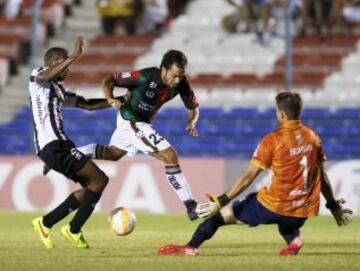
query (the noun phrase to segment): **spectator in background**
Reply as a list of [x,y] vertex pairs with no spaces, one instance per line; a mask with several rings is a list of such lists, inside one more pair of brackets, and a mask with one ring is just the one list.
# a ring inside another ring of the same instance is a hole
[[6,18],[9,19],[13,19],[19,16],[21,12],[21,8],[22,0],[7,0],[6,2],[5,0],[5,4],[4,13]]
[[139,29],[140,34],[155,32],[159,31],[164,24],[169,14],[169,12],[167,0],[144,0],[144,11],[142,19],[142,25],[140,31]]
[[256,32],[259,36],[259,38],[262,38],[263,34],[267,31],[271,7],[273,0],[225,0],[236,8],[237,12],[225,17],[223,21],[223,25],[225,29],[230,33],[237,32],[239,24],[242,20],[244,23],[244,28],[239,31],[246,32]]
[[334,31],[333,29],[334,34],[345,34],[347,29],[349,29],[344,26],[347,24],[355,24],[360,23],[360,0],[336,0],[334,3],[334,12],[335,22]]
[[308,35],[307,26],[312,23],[315,25],[316,30],[316,34],[323,36],[328,35],[329,31],[329,26],[331,22],[332,18],[334,2],[338,0],[303,0],[303,10],[304,8],[303,16],[304,24],[303,35]]
[[136,28],[137,20],[142,13],[143,9],[143,4],[142,0],[98,0],[97,3],[98,12],[101,17],[102,23],[102,27],[105,34],[111,35],[115,33],[117,23],[120,22],[123,24],[125,31],[127,35],[134,35],[136,32]]
[[236,8],[236,11],[230,14],[225,17],[224,18],[222,23],[225,30],[230,33],[234,33],[238,32],[240,27],[239,26],[243,21],[244,27],[240,31],[246,33],[250,32],[251,26],[251,18],[249,10],[247,6],[248,5],[245,5],[243,0],[226,0],[228,3]]
[[[284,36],[285,34],[284,32],[285,30],[283,25],[279,24],[285,17],[287,12],[288,4],[288,0],[274,0],[271,9],[271,13],[269,21],[269,28],[272,33],[278,36]],[[302,17],[303,10],[303,6],[302,4],[303,0],[293,0],[292,14],[291,16],[294,26],[294,34],[297,34],[302,31],[303,27],[303,15]]]
[[346,22],[351,23],[360,23],[360,0],[351,0],[353,1],[348,1],[348,3],[343,10],[343,15],[345,19]]

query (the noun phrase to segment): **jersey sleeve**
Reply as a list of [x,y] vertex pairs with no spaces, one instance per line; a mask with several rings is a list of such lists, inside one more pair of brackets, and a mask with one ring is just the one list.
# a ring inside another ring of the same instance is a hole
[[194,109],[199,106],[198,102],[193,90],[192,89],[188,80],[185,76],[184,78],[181,82],[179,87],[180,91],[179,92],[182,100],[186,108],[190,110]]
[[30,78],[30,82],[35,83],[39,85],[47,84],[45,82],[41,83],[38,83],[36,79],[37,76],[42,72],[47,69],[49,68],[47,67],[41,67],[34,69],[31,71]]
[[141,74],[142,73],[138,70],[134,70],[136,71],[128,72],[115,73],[111,76],[115,84],[115,86],[120,87],[131,89],[137,86],[140,80]]
[[263,169],[269,168],[271,165],[273,154],[273,150],[274,146],[271,134],[268,134],[260,141],[253,154],[251,162],[254,163]]

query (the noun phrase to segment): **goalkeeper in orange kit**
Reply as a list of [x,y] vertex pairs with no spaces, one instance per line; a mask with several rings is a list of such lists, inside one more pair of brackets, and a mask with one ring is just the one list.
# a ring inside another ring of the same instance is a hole
[[[302,102],[299,94],[292,92],[281,92],[276,97],[276,114],[280,127],[267,135],[261,140],[254,153],[251,161],[244,172],[227,192],[218,197],[208,194],[211,201],[199,204],[196,210],[198,216],[207,219],[199,225],[188,244],[184,246],[168,245],[159,248],[159,255],[196,255],[201,244],[212,237],[220,226],[232,224],[246,224],[253,227],[263,224],[277,224],[279,232],[288,245],[279,251],[280,256],[296,255],[302,247],[304,242],[300,235],[300,229],[309,217],[318,215],[321,191],[326,200],[326,206],[331,212],[339,226],[346,225],[351,221],[352,211],[343,207],[344,199],[336,200],[327,176],[324,170],[323,163],[326,159],[324,154],[319,136],[310,128],[304,125],[300,120],[302,108]],[[257,192],[250,194],[243,200],[235,200],[232,204],[228,204],[249,186],[261,172],[267,168],[272,171],[272,178],[270,184]]]

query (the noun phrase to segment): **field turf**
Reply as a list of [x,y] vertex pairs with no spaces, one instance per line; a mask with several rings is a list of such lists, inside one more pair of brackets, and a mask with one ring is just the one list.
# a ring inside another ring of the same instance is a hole
[[191,237],[193,231],[198,223],[188,221],[185,215],[161,215],[137,214],[137,223],[135,231],[128,237],[117,237],[112,235],[108,229],[106,221],[107,214],[96,214],[92,216],[84,229],[85,236],[92,248],[88,250],[81,250],[73,248],[64,240],[60,237],[59,228],[64,222],[55,227],[54,239],[56,247],[49,251],[43,248],[32,229],[30,221],[40,213],[27,213],[0,211],[0,270],[49,271],[63,270],[101,271],[105,270],[128,271],[134,270],[155,271],[186,271],[197,270],[216,271],[220,270],[255,271],[318,271],[345,271],[360,270],[360,217],[355,218],[350,226],[338,228],[331,217],[320,217],[309,220],[305,225],[302,231],[302,235],[305,240],[305,244],[299,255],[294,257],[280,257],[276,255],[278,251],[284,244],[277,232],[276,226],[260,226],[256,228],[249,228],[245,226],[229,226],[225,228],[221,228],[214,238],[203,245],[198,256],[194,257],[168,256],[156,256],[158,246],[170,243],[183,244]]

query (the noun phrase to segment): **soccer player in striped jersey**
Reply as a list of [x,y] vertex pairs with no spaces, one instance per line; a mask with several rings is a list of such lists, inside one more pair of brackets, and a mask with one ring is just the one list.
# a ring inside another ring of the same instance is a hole
[[69,66],[81,56],[83,48],[83,39],[80,37],[76,39],[74,52],[70,56],[65,49],[57,47],[49,49],[44,56],[44,66],[33,70],[31,74],[29,84],[30,102],[33,116],[35,149],[38,156],[48,167],[61,173],[68,178],[80,184],[82,188],[70,194],[67,199],[49,213],[32,221],[33,228],[46,248],[50,249],[54,247],[52,236],[52,226],[59,222],[71,212],[77,210],[71,222],[60,229],[61,234],[77,248],[86,248],[90,247],[83,237],[81,229],[92,213],[96,204],[99,200],[108,182],[108,177],[85,155],[79,151],[64,132],[62,111],[65,103],[70,101],[73,106],[90,110],[111,107],[105,99],[98,99],[88,100],[67,91],[62,82],[67,75]]
[[[125,155],[133,156],[139,151],[152,156],[162,161],[165,166],[165,173],[169,183],[185,206],[190,220],[195,220],[197,217],[195,210],[197,203],[193,198],[189,184],[180,166],[178,156],[176,151],[167,140],[152,128],[151,123],[160,107],[165,103],[179,95],[188,111],[188,117],[185,129],[192,136],[199,136],[196,127],[199,115],[198,102],[187,78],[185,74],[185,70],[187,63],[187,58],[182,52],[174,50],[170,50],[163,57],[160,68],[154,67],[147,68],[130,72],[115,73],[104,80],[103,88],[105,96],[110,104],[120,112],[117,115],[117,127],[112,136],[108,147],[95,144],[91,144],[79,148],[83,153],[88,154],[97,159],[101,159],[117,161]],[[115,86],[128,89],[126,103],[122,103],[112,95]]]
[[[330,210],[339,226],[346,225],[350,222],[352,211],[343,207],[344,200],[336,200],[322,163],[326,160],[319,137],[312,129],[304,125],[299,119],[302,108],[302,102],[299,94],[292,92],[281,92],[276,97],[276,114],[280,127],[267,135],[261,140],[254,153],[251,161],[243,173],[229,190],[218,198],[209,194],[210,202],[199,204],[197,210],[198,215],[204,218],[209,217],[203,223],[199,225],[192,238],[186,246],[169,245],[160,247],[158,253],[162,255],[180,254],[185,255],[196,255],[201,244],[212,237],[220,226],[231,224],[246,224],[253,227],[262,224],[277,224],[279,232],[288,245],[279,251],[279,255],[283,256],[294,255],[298,253],[304,242],[300,235],[300,229],[309,217],[318,215],[321,191],[327,202],[326,207]],[[245,190],[264,169],[270,169],[272,173],[272,179],[268,186],[261,189],[256,193],[252,193],[242,200],[235,200],[232,204],[228,203]]]

